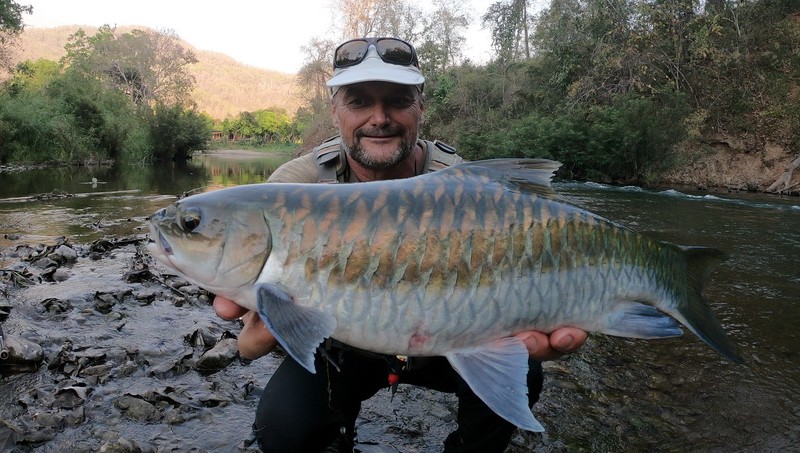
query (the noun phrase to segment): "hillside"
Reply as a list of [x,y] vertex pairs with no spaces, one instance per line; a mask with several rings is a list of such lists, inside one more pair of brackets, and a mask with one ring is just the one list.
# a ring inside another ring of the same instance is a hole
[[[193,97],[200,111],[205,112],[218,119],[223,119],[227,116],[234,116],[243,111],[254,111],[271,107],[283,108],[293,116],[300,104],[294,75],[262,69],[242,64],[224,54],[198,49],[183,41],[184,46],[195,52],[199,63],[191,66],[191,71],[197,80]],[[26,60],[36,60],[42,58],[57,61],[66,53],[64,48],[69,36],[80,28],[90,35],[97,31],[96,27],[74,25],[49,28],[27,28],[20,37],[19,47],[14,56],[14,63]],[[116,30],[127,31],[137,28],[142,29],[147,27],[129,26],[119,26]]]

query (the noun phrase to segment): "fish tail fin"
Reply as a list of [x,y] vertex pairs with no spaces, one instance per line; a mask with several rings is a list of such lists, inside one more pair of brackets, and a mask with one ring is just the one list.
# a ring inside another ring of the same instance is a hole
[[690,330],[715,350],[728,359],[737,364],[743,363],[743,358],[737,353],[736,348],[723,329],[720,322],[702,295],[701,292],[707,277],[714,266],[724,261],[727,257],[725,253],[714,248],[677,246],[685,257],[686,261],[687,288],[685,301],[676,307],[677,312],[675,316]]

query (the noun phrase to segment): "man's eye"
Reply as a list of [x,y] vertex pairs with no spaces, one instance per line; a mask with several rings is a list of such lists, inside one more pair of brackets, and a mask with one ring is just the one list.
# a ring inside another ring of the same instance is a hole
[[404,97],[400,97],[402,98],[394,98],[391,102],[391,104],[397,107],[402,108],[406,108],[413,104],[414,100],[415,99]]
[[349,106],[357,107],[366,105],[366,100],[362,98],[351,98],[348,102]]

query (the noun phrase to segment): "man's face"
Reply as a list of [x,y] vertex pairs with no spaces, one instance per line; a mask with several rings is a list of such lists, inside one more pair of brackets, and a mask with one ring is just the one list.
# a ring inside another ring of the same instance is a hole
[[415,86],[402,85],[384,82],[365,82],[341,87],[333,99],[332,106],[333,119],[339,130],[346,150],[352,159],[364,167],[372,169],[384,169],[393,167],[410,155],[416,145],[418,130],[423,118],[424,106],[421,95]]

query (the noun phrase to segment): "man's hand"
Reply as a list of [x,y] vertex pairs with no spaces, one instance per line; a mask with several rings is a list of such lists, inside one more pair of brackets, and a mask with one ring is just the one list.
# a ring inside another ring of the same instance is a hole
[[[233,320],[241,318],[244,324],[238,339],[238,345],[241,356],[247,359],[255,359],[267,354],[276,347],[277,341],[265,326],[257,314],[246,309],[225,298],[218,296],[213,300],[213,306],[218,316],[226,320]],[[556,359],[564,354],[576,351],[584,344],[588,336],[587,332],[576,328],[564,327],[554,331],[549,335],[535,331],[526,331],[514,335],[524,342],[532,358],[543,361]]]
[[573,352],[579,349],[585,342],[588,336],[588,332],[572,327],[562,327],[549,334],[533,331],[518,332],[515,336],[524,342],[531,357],[540,361],[553,360],[565,354]]
[[230,300],[219,296],[216,296],[213,302],[213,306],[217,315],[221,318],[227,320],[233,320],[241,318],[243,322],[243,326],[237,341],[240,354],[245,359],[255,359],[267,354],[277,346],[277,341],[265,326],[257,314],[242,307]]

